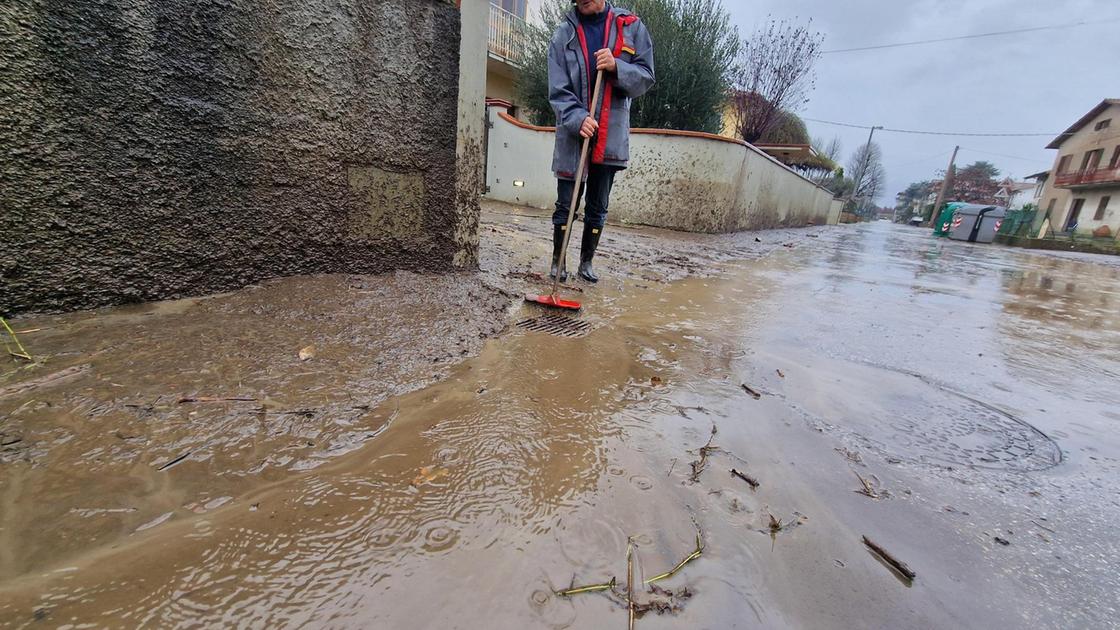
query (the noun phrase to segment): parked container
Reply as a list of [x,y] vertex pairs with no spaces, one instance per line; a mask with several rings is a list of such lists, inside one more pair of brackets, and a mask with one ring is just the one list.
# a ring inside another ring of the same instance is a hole
[[972,242],[989,243],[993,242],[996,233],[1001,225],[1006,213],[1006,209],[999,206],[989,206],[974,204],[964,204],[957,207],[953,215],[949,230],[948,237],[953,240]]

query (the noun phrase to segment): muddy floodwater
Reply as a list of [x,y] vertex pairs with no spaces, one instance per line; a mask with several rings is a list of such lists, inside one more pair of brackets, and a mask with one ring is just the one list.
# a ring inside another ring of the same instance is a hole
[[[3,627],[98,627],[625,628],[630,584],[639,628],[1115,628],[1120,610],[1120,465],[1120,268],[1112,261],[934,240],[923,231],[884,223],[709,237],[610,227],[603,240],[599,285],[573,284],[568,293],[584,302],[582,314],[559,317],[515,298],[536,287],[548,243],[544,220],[521,210],[490,206],[483,221],[483,272],[442,278],[411,275],[288,279],[214,298],[14,321],[28,349],[47,356],[42,365],[5,364],[0,389],[0,621]],[[911,579],[863,542],[865,537],[916,574]],[[614,587],[562,597],[558,590],[613,582]]]

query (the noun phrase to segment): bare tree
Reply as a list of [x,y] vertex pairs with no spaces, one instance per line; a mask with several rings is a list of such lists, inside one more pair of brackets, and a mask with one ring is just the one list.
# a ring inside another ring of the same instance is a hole
[[886,182],[886,172],[882,163],[882,151],[877,143],[873,142],[862,146],[850,157],[847,168],[847,173],[855,184],[855,188],[851,194],[851,201],[857,211],[866,211],[875,207],[875,198],[884,190]]
[[741,48],[738,66],[734,76],[731,103],[737,135],[749,142],[755,142],[780,122],[784,111],[795,112],[808,101],[808,96],[815,85],[814,64],[820,56],[824,37],[822,33],[811,30],[812,22],[804,26],[771,19],[767,25],[745,39]]

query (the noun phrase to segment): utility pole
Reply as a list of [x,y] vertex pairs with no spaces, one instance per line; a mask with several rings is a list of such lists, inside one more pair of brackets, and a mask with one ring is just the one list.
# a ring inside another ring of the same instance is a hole
[[931,213],[930,225],[934,230],[938,229],[936,224],[942,204],[947,194],[951,189],[951,179],[953,175],[955,160],[960,147],[956,146],[954,149],[941,186],[936,199],[934,207]]
[[[858,174],[859,179],[855,180],[852,192],[848,200],[850,202],[855,201],[859,186],[868,166],[870,159],[870,148],[875,131],[884,128],[881,126],[873,126],[870,130],[868,140],[865,146],[865,159],[863,167]],[[858,208],[858,200],[856,203]]]

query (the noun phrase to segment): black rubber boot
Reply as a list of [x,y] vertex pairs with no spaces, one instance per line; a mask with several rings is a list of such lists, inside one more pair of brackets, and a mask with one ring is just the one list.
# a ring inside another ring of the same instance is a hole
[[[549,277],[556,278],[557,270],[565,233],[566,226],[562,225],[554,225],[553,246],[552,262]],[[566,269],[560,271],[560,282],[566,281],[568,276]]]
[[580,264],[578,270],[579,277],[591,283],[597,283],[599,279],[592,266],[592,261],[602,233],[602,228],[594,228],[585,224],[582,239],[581,247]]

